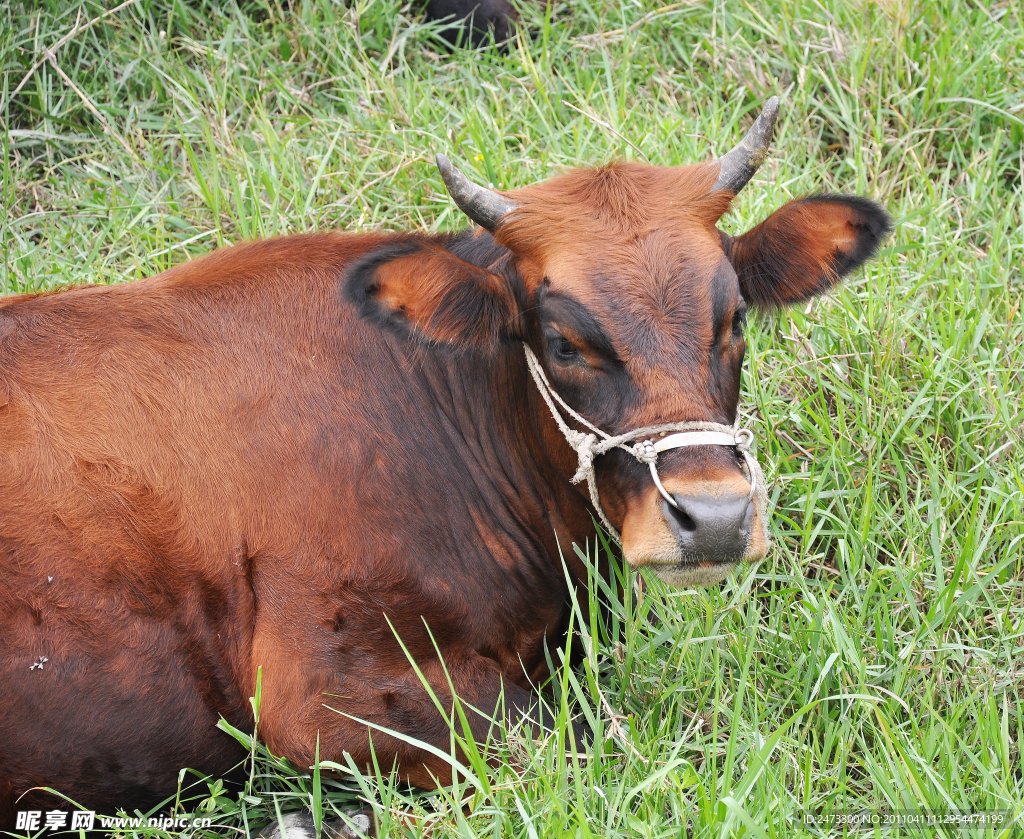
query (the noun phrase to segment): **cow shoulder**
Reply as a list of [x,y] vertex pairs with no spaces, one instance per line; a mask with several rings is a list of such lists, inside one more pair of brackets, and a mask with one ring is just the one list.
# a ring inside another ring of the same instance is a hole
[[877,252],[881,240],[891,230],[891,221],[887,212],[876,202],[858,196],[821,194],[790,201],[748,232],[727,241],[727,251],[738,277],[743,296],[751,305],[773,308],[801,302],[826,291],[837,284],[841,277],[863,264]]

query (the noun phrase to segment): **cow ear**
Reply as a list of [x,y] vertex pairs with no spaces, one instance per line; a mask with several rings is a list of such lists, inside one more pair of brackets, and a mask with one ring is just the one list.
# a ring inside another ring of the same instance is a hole
[[887,212],[876,202],[857,196],[835,195],[817,195],[789,202],[751,230],[731,240],[729,257],[737,274],[742,294],[751,305],[767,308],[775,308],[804,301],[835,286],[843,276],[861,265],[875,254],[883,237],[891,230],[891,221]]
[[345,294],[359,309],[361,316],[404,335],[417,336],[438,344],[485,349],[511,332],[519,310],[516,299],[503,277],[457,258],[446,250],[430,243],[406,241],[378,249],[355,264],[348,272],[345,282]]

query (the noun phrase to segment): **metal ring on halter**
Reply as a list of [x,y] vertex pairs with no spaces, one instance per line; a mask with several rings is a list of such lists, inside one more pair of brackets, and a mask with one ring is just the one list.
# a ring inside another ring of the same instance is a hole
[[[755,438],[753,433],[750,429],[742,428],[736,431],[736,445],[741,448],[742,451],[748,451],[753,444]],[[746,441],[744,444],[740,439],[742,436]]]

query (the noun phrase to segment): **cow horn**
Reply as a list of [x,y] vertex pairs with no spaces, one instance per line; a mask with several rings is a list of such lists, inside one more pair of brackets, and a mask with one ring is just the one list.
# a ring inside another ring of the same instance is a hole
[[500,219],[519,205],[497,193],[473,183],[442,154],[437,154],[436,163],[449,194],[461,210],[474,222],[491,232],[495,230]]
[[763,162],[767,154],[778,115],[779,101],[778,96],[772,96],[767,100],[760,115],[742,140],[729,152],[720,158],[720,171],[713,190],[726,190],[737,193],[745,186]]

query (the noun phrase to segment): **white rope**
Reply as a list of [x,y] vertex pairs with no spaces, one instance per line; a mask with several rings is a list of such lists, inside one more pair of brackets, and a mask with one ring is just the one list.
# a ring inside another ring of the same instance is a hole
[[[528,368],[559,429],[578,456],[578,467],[570,482],[575,484],[586,480],[592,503],[608,533],[621,546],[621,537],[608,518],[600,502],[594,465],[594,458],[615,448],[623,449],[640,462],[648,465],[655,485],[667,502],[678,509],[682,509],[662,484],[656,466],[659,453],[670,449],[701,445],[723,445],[736,448],[743,458],[750,487],[748,498],[754,498],[763,525],[766,519],[766,487],[760,466],[749,451],[755,439],[752,430],[739,428],[739,415],[734,426],[702,421],[675,422],[640,428],[615,436],[607,434],[570,407],[551,386],[539,361],[529,346],[524,344]],[[558,405],[572,418],[592,432],[586,433],[571,428],[561,415]],[[642,437],[648,438],[631,446],[625,444]]]

